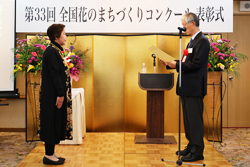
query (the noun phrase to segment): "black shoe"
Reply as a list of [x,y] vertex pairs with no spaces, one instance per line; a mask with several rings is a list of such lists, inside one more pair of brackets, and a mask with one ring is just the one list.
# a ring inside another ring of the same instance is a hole
[[43,159],[43,164],[47,164],[56,165],[61,165],[65,162],[61,159],[60,161],[60,159],[57,161],[53,161],[45,157]]
[[[190,154],[190,152],[192,148],[193,147],[189,145],[185,147],[185,149],[180,151],[180,155],[183,156],[187,155],[189,152]],[[179,150],[178,152],[177,150],[176,155],[178,155]]]
[[189,153],[185,156],[181,158],[182,161],[187,162],[191,162],[200,160],[204,160],[204,156],[202,155],[196,155],[190,152],[191,153]]
[[60,160],[65,161],[65,158],[59,157],[57,158]]

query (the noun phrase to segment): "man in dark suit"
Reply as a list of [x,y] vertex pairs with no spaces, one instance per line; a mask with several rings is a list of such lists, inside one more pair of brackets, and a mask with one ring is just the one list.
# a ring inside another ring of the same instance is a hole
[[[182,71],[181,76],[181,87],[179,87],[179,78],[178,76],[177,89],[177,95],[181,96],[182,105],[184,122],[185,132],[186,137],[189,142],[186,148],[180,151],[180,155],[182,155],[182,161],[190,162],[204,159],[203,155],[204,147],[204,143],[203,136],[204,138],[203,117],[203,99],[207,92],[207,74],[208,56],[210,48],[210,45],[208,40],[200,30],[199,27],[199,19],[195,14],[191,13],[186,13],[182,18],[182,24],[186,29],[186,34],[191,36],[190,42],[187,46],[186,54],[183,57],[181,61],[181,67]],[[179,61],[167,62],[160,60],[162,64],[167,66],[168,68],[176,69],[179,73]],[[179,150],[175,153],[178,155]]]

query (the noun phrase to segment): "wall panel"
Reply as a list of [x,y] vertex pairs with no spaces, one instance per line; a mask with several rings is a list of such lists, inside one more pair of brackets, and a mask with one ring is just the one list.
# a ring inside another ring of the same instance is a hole
[[108,36],[94,36],[93,49],[94,47],[93,61],[94,71],[94,119],[94,131],[108,131],[115,132],[124,130],[124,117],[125,113],[124,106],[124,87],[125,55],[125,41],[124,37]]
[[146,132],[146,107],[147,93],[145,90],[141,90],[138,84],[138,74],[141,70],[142,64],[145,63],[146,67],[147,73],[154,73],[153,66],[153,61],[152,52],[148,50],[152,45],[157,46],[157,37],[154,35],[149,35],[147,36],[130,36],[126,37],[126,58],[125,63],[126,61],[125,70],[125,111],[126,131],[141,132]]

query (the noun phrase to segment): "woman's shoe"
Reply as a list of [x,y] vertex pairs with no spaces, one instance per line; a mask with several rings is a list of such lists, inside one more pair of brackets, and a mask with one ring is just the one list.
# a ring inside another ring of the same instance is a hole
[[57,158],[60,160],[65,161],[65,158],[59,157]]
[[53,154],[54,156],[60,160],[66,161],[65,160],[65,158],[61,157],[59,157],[55,154]]
[[60,159],[57,161],[53,161],[45,157],[43,159],[43,164],[47,164],[56,165],[62,165],[64,162],[64,160]]

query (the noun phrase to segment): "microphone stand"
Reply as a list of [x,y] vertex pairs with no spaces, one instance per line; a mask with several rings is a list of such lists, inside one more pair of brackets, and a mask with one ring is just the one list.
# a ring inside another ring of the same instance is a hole
[[[175,162],[176,161],[166,160],[163,158],[160,160],[164,161],[176,163],[178,165],[175,167],[181,166],[183,164],[190,165],[205,166],[205,164],[199,164],[187,163],[183,163],[180,157],[180,151],[181,135],[181,96],[179,96],[179,128],[178,139],[179,137],[178,146],[178,160]],[[181,45],[182,35],[182,31],[186,31],[186,28],[184,27],[182,28],[178,27],[179,31],[180,40],[179,57],[179,93],[181,90],[181,73],[182,75],[181,68],[181,60],[182,54]]]
[[155,58],[156,58],[155,54],[152,54],[153,59],[154,57],[153,63],[154,69],[154,73],[156,73],[156,65]]

